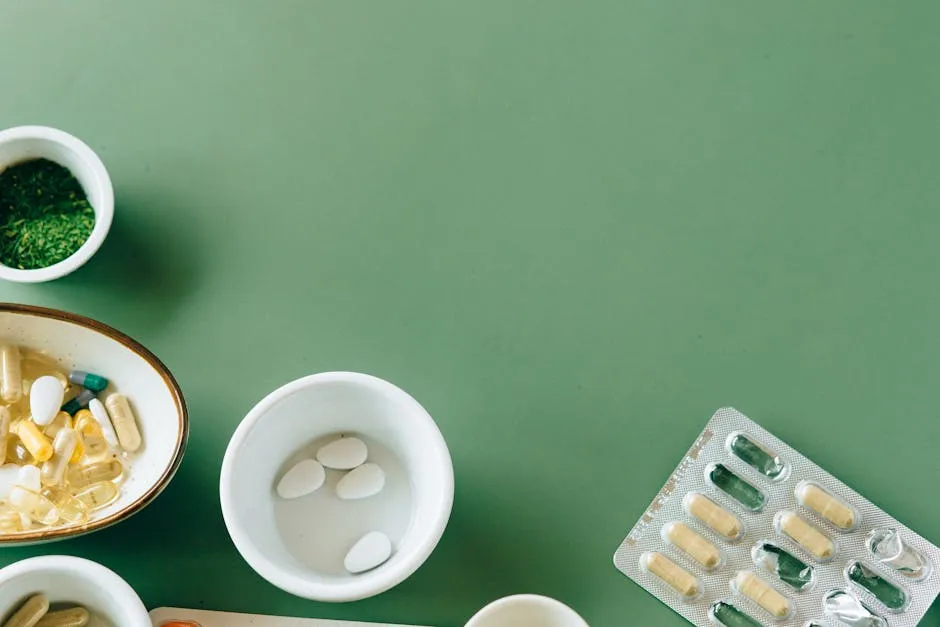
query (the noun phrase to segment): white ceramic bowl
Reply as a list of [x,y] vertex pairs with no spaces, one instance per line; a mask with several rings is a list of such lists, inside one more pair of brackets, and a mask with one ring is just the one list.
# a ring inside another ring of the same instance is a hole
[[527,594],[507,597],[498,600],[486,606],[470,619],[465,627],[512,627],[533,626],[544,627],[588,627],[588,623],[571,608],[557,600],[547,597]]
[[[235,431],[224,457],[220,486],[221,505],[226,526],[239,552],[256,572],[280,589],[308,599],[335,602],[361,599],[386,591],[409,577],[431,554],[447,525],[453,504],[454,484],[452,463],[447,446],[433,419],[414,398],[390,383],[368,375],[344,372],[316,374],[291,382],[270,394],[251,410]],[[329,471],[327,484],[312,495],[291,501],[279,500],[274,489],[277,480],[295,459],[313,455],[319,443],[341,434],[361,436],[370,446],[370,459],[386,466],[388,480],[383,493],[362,501],[341,501],[331,492],[341,473]],[[393,542],[393,555],[385,564],[365,573],[350,576],[343,568],[343,557],[357,538],[372,530],[385,532]]]
[[79,558],[66,556],[43,556],[20,561],[0,570],[0,620],[5,621],[28,597],[40,592],[46,595],[51,603],[76,604],[84,606],[92,616],[89,627],[152,627],[146,608],[132,588],[120,577],[112,571],[94,562]]
[[0,535],[0,546],[43,542],[82,535],[116,523],[143,509],[166,487],[178,468],[184,454],[189,422],[182,393],[170,372],[151,352],[127,336],[108,326],[88,318],[56,310],[30,306],[0,303],[0,341],[41,352],[59,363],[64,371],[78,369],[99,374],[110,379],[111,385],[105,393],[116,390],[126,395],[132,404],[143,439],[143,447],[129,459],[129,476],[118,499],[110,505],[93,513],[89,521],[83,524],[49,529],[34,528],[24,532]]
[[82,186],[95,213],[95,224],[89,237],[75,253],[58,263],[44,268],[26,270],[13,268],[0,264],[0,279],[29,283],[50,281],[68,274],[85,264],[97,251],[104,241],[111,226],[114,210],[114,197],[112,183],[107,171],[99,157],[86,144],[64,131],[42,126],[20,126],[0,131],[0,172],[12,165],[32,159],[44,158],[68,168]]

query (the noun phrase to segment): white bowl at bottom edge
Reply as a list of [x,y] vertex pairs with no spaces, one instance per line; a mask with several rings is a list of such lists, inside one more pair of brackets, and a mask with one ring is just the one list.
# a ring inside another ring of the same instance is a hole
[[0,570],[0,620],[5,621],[31,596],[38,593],[46,594],[52,604],[82,605],[93,615],[88,627],[152,627],[146,608],[134,590],[118,575],[100,564],[80,558],[67,556],[42,556],[17,562]]
[[499,599],[489,604],[472,617],[465,627],[521,627],[525,626],[552,627],[589,627],[586,621],[572,609],[560,601],[540,595],[522,594]]

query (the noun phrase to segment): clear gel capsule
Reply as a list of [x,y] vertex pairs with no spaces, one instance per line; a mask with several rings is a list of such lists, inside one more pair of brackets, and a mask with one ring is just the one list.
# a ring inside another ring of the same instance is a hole
[[28,450],[17,435],[11,435],[8,440],[6,452],[6,461],[9,463],[14,463],[21,466],[32,464],[34,461]]
[[657,577],[685,598],[690,599],[696,597],[701,589],[698,579],[693,575],[667,557],[657,552],[647,552],[640,557],[640,564],[643,569]]
[[688,513],[698,519],[704,524],[727,539],[732,541],[740,538],[743,533],[743,525],[739,519],[704,495],[699,493],[691,492],[686,495],[683,500],[683,506]]
[[846,568],[846,577],[851,581],[869,592],[890,610],[899,611],[907,605],[908,597],[906,592],[867,566],[859,562],[853,562]]
[[731,583],[733,591],[751,600],[777,619],[785,618],[790,615],[791,609],[789,601],[781,594],[751,571],[739,571]]
[[19,350],[16,346],[9,344],[4,344],[0,346],[0,398],[6,403],[11,404],[20,401],[23,395],[21,368],[21,362]]
[[662,533],[663,540],[684,552],[706,569],[710,570],[718,566],[721,560],[721,554],[717,546],[682,522],[675,521],[667,523],[663,528]]
[[17,434],[26,448],[35,460],[39,462],[44,462],[50,459],[54,452],[53,446],[32,421],[24,420],[17,423]]
[[726,627],[764,627],[759,622],[729,603],[723,601],[719,601],[711,606],[709,613],[710,618],[715,622]]
[[14,533],[28,530],[31,526],[31,519],[26,515],[20,512],[14,511],[5,511],[0,514],[0,534]]
[[707,470],[707,479],[715,486],[750,511],[761,511],[766,501],[766,497],[761,491],[739,476],[723,464],[711,464]]
[[86,388],[96,393],[100,393],[107,387],[109,382],[106,378],[99,375],[78,370],[69,373],[68,380],[75,385]]
[[123,465],[116,459],[96,462],[73,468],[68,471],[68,479],[69,485],[72,490],[79,490],[94,483],[105,481],[117,481],[122,478],[124,471]]
[[87,609],[83,607],[76,607],[52,612],[45,615],[34,627],[84,627],[88,625],[90,620],[90,615]]
[[71,415],[64,411],[60,410],[56,415],[50,424],[43,429],[43,434],[50,439],[54,438],[60,429],[65,428],[71,428],[73,425],[73,420]]
[[815,558],[820,561],[825,561],[832,558],[835,552],[835,545],[827,536],[794,512],[788,511],[781,511],[776,515],[775,520],[778,531],[787,536],[806,550]]
[[888,627],[887,621],[878,615],[870,608],[846,590],[836,589],[827,593],[824,599],[824,610],[828,616],[837,620],[842,624],[851,627]]
[[11,490],[10,499],[10,505],[28,516],[37,523],[48,526],[56,524],[60,519],[60,514],[54,503],[41,494],[18,485]]
[[43,594],[35,594],[27,599],[7,621],[3,625],[3,627],[34,627],[42,617],[46,615],[49,609],[49,602],[47,597]]
[[867,539],[867,547],[872,556],[880,563],[892,569],[899,574],[911,580],[920,580],[925,578],[932,572],[932,565],[920,552],[907,545],[896,530],[891,528],[880,528],[872,530]]
[[84,502],[73,496],[68,492],[60,487],[44,488],[40,494],[46,498],[56,506],[60,518],[65,521],[72,524],[85,522],[88,517],[88,509]]
[[758,472],[772,480],[776,480],[785,476],[786,467],[781,458],[741,433],[733,433],[729,438],[727,444],[728,450],[736,457],[753,468]]
[[7,463],[7,452],[11,436],[12,415],[9,408],[5,406],[0,406],[0,465]]
[[857,513],[853,508],[821,486],[813,482],[803,481],[796,487],[795,494],[798,502],[805,507],[813,511],[840,529],[849,530],[854,529],[858,521]]
[[136,452],[141,447],[141,437],[134,413],[126,396],[116,393],[108,396],[106,400],[106,406],[119,442],[122,448],[129,452]]
[[66,412],[73,415],[83,408],[87,407],[90,401],[95,398],[95,393],[87,388],[82,388],[78,395],[65,403],[61,409]]
[[84,454],[91,460],[97,459],[105,456],[110,452],[110,448],[105,439],[100,426],[92,414],[90,410],[84,409],[78,411],[75,415],[75,429],[80,434],[84,450]]
[[110,416],[104,404],[96,398],[89,401],[88,407],[100,427],[106,442],[112,447],[118,446],[119,441]]
[[814,583],[815,576],[814,568],[773,543],[767,542],[758,542],[752,549],[752,559],[756,565],[777,576],[781,581],[797,591],[805,589]]
[[65,475],[78,442],[78,436],[74,429],[65,428],[58,431],[53,444],[54,454],[52,458],[43,463],[41,470],[41,478],[44,485],[55,486],[64,484]]
[[57,361],[41,352],[26,349],[21,352],[21,375],[24,381],[28,379],[33,381],[42,376],[49,375],[53,376],[61,382],[64,390],[69,387],[69,382],[66,375]]
[[82,502],[89,511],[94,511],[110,504],[117,499],[119,492],[117,485],[111,481],[100,481],[87,486],[75,493],[75,498]]

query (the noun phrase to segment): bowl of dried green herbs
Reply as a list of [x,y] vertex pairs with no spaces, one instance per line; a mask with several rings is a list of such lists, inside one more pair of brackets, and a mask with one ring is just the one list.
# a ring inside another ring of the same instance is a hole
[[60,130],[39,126],[21,126],[0,131],[0,279],[21,282],[44,282],[69,274],[87,262],[101,246],[110,228],[114,210],[114,198],[111,180],[100,158],[82,141]]

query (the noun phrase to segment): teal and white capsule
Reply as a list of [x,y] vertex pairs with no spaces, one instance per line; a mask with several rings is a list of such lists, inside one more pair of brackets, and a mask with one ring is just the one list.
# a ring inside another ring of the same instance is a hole
[[100,393],[108,386],[109,382],[105,377],[96,374],[78,370],[69,373],[68,378],[71,383],[88,389],[96,393]]
[[87,407],[90,401],[96,397],[96,393],[89,389],[83,388],[78,395],[67,402],[61,407],[61,410],[73,415],[81,409]]

